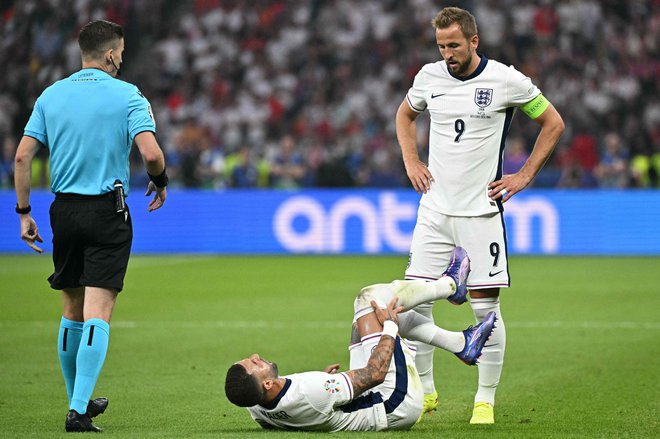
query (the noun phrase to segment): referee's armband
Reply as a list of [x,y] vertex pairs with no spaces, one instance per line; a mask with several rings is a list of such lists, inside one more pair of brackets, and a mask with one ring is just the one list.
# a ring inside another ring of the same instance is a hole
[[522,111],[528,116],[532,119],[536,119],[546,110],[549,105],[549,101],[541,94],[539,94],[533,99],[521,107]]

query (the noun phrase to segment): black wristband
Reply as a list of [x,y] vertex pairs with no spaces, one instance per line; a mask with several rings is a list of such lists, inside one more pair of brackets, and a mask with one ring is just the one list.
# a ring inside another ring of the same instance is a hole
[[166,187],[169,181],[169,179],[166,173],[166,169],[164,169],[162,173],[159,175],[155,176],[147,172],[148,175],[150,180],[154,183],[156,187],[161,188]]
[[31,207],[29,204],[28,206],[24,208],[20,208],[18,204],[17,202],[15,210],[17,214],[21,214],[21,215],[30,213],[31,211]]

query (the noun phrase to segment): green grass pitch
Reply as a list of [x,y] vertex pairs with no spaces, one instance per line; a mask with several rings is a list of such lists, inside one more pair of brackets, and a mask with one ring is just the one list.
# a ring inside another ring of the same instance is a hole
[[[243,409],[228,404],[223,391],[224,374],[230,364],[254,352],[278,362],[281,374],[321,368],[335,361],[347,366],[352,300],[362,286],[399,278],[405,266],[406,257],[289,257],[189,256],[155,257],[139,256],[131,259],[125,290],[120,295],[113,318],[108,356],[94,395],[110,397],[109,410],[95,422],[105,429],[103,436],[117,438],[271,438],[308,437],[309,433],[262,431]],[[601,258],[511,257],[512,287],[503,292],[502,307],[508,334],[506,362],[497,397],[495,426],[468,426],[478,369],[465,366],[447,352],[435,351],[435,378],[441,401],[440,409],[409,432],[380,433],[377,437],[517,438],[660,437],[660,258]],[[49,289],[45,279],[52,271],[49,255],[0,256],[0,438],[40,438],[63,437],[67,401],[56,353],[57,328],[60,315],[60,294]],[[461,330],[473,321],[469,305],[458,307],[440,301],[435,308],[436,322],[449,329]],[[366,433],[340,433],[332,437],[367,437]]]

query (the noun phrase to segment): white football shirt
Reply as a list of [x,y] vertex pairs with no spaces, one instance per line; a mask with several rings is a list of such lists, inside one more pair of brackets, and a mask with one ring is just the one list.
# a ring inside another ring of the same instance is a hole
[[247,408],[252,418],[264,428],[316,431],[377,431],[388,429],[410,428],[420,415],[423,402],[423,395],[414,364],[414,357],[408,346],[397,337],[394,354],[385,381],[381,384],[357,396],[353,394],[353,386],[347,373],[330,374],[318,371],[306,372],[284,376],[286,384],[276,398],[267,406],[258,405]]
[[502,211],[501,202],[491,200],[488,196],[488,184],[502,176],[502,163],[505,140],[515,109],[529,102],[541,93],[531,80],[515,69],[481,55],[481,62],[475,72],[466,78],[455,77],[449,71],[444,61],[427,64],[416,75],[413,85],[407,93],[407,102],[413,111],[422,112],[428,108],[430,115],[429,156],[429,169],[434,179],[429,191],[423,195],[420,203],[435,211],[452,216],[478,216]]

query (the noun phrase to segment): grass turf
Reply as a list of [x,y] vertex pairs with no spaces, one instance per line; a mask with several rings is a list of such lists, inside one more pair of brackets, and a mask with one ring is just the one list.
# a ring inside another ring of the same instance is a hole
[[[230,364],[254,352],[278,362],[282,374],[319,368],[336,361],[348,365],[347,343],[354,295],[365,285],[392,280],[402,274],[405,257],[132,257],[124,291],[120,295],[113,319],[108,356],[94,395],[110,397],[108,412],[97,419],[105,437],[129,438],[206,437],[238,438],[301,437],[311,433],[261,431],[244,410],[230,405],[223,394],[224,373]],[[435,378],[441,401],[440,409],[409,432],[381,432],[378,437],[469,437],[508,438],[659,437],[660,310],[660,258],[511,258],[512,288],[503,292],[502,307],[507,329],[507,356],[497,399],[495,426],[468,426],[478,369],[465,366],[450,354],[438,350],[435,359]],[[49,256],[0,256],[0,437],[67,437],[62,426],[68,405],[55,350],[60,309],[59,293],[50,291],[45,280],[51,269]],[[443,302],[434,307],[437,324],[458,331],[473,321],[470,306],[455,307]],[[340,433],[332,437],[357,437],[366,433]]]

